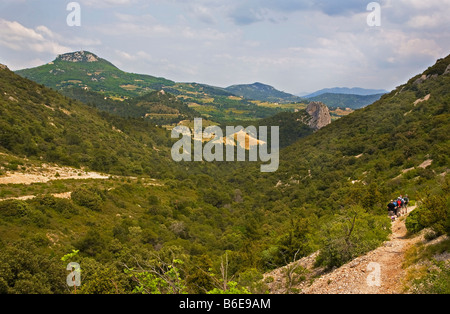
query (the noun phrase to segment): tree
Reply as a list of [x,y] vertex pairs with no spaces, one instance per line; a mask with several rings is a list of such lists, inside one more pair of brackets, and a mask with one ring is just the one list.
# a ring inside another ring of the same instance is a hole
[[324,225],[322,244],[322,248],[317,259],[316,264],[325,266],[329,268],[341,266],[352,259],[378,247],[387,237],[391,230],[390,225],[390,221],[386,215],[378,216],[368,213],[359,206],[353,206],[350,208],[342,211],[340,215],[336,215],[334,218]]
[[[152,259],[142,266],[137,262],[137,268],[130,268],[125,264],[125,272],[136,284],[133,290],[133,293],[146,294],[185,294],[187,289],[186,287],[185,280],[181,278],[181,268],[184,264],[182,260],[175,258],[171,258],[169,262],[164,255],[156,252],[152,254]],[[174,255],[172,251],[170,255]]]
[[94,211],[101,211],[102,199],[97,193],[89,189],[81,187],[72,192],[71,198],[75,204],[88,208]]
[[298,262],[298,258],[297,256],[300,250],[298,250],[295,254],[291,263],[286,266],[284,270],[285,271],[286,279],[286,294],[290,294],[293,290],[293,286],[299,282],[300,281],[304,280],[304,276],[302,276],[304,269]]
[[202,294],[206,293],[214,288],[214,283],[212,271],[212,262],[210,258],[206,255],[198,256],[193,257],[192,266],[187,272],[186,284],[187,284],[189,291],[195,294]]
[[130,282],[128,277],[120,270],[109,264],[105,266],[92,258],[83,258],[80,260],[81,276],[81,285],[77,291],[78,294],[122,294],[130,290]]
[[65,278],[64,268],[60,268],[60,263],[53,258],[43,254],[38,249],[35,245],[28,241],[21,241],[4,247],[0,251],[0,293],[9,294],[58,294],[65,293]]

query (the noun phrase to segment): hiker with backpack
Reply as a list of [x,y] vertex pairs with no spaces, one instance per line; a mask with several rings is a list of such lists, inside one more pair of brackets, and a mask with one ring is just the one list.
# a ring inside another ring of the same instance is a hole
[[389,204],[387,206],[388,210],[388,214],[392,221],[394,221],[397,215],[397,208],[396,204],[392,199]]
[[402,214],[402,200],[400,196],[399,199],[398,197],[396,201],[397,203],[397,215],[399,218]]
[[404,206],[405,212],[407,215],[408,211],[409,197],[408,195],[405,195],[404,200]]

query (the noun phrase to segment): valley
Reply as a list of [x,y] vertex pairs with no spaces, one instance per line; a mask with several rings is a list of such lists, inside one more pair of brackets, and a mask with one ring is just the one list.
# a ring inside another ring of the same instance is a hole
[[[277,90],[271,86],[260,83],[236,85],[224,88],[197,83],[175,82],[171,80],[145,75],[124,72],[108,61],[88,51],[78,51],[58,56],[53,62],[35,68],[19,70],[17,74],[59,91],[66,96],[95,105],[99,109],[119,115],[150,118],[157,124],[162,124],[171,127],[178,122],[192,117],[193,112],[200,114],[204,118],[220,124],[241,121],[251,121],[270,117],[281,112],[292,112],[305,109],[308,104],[316,99],[306,99]],[[359,109],[379,99],[379,95],[372,96],[340,95],[334,94],[341,100],[337,102],[333,99],[327,104],[328,98],[321,98],[317,101],[325,101],[327,106],[334,109],[334,118],[342,117],[338,107]],[[180,105],[172,105],[165,101],[165,107],[152,108],[151,104],[143,105],[139,99],[152,98],[148,95],[165,92],[175,98],[189,107],[180,111]]]
[[[405,278],[405,288],[383,291],[390,293],[430,292],[448,288],[448,239],[443,238],[450,233],[449,207],[450,95],[450,56],[440,59],[432,66],[371,104],[357,110],[329,109],[324,103],[286,99],[254,99],[232,94],[229,90],[196,83],[178,83],[165,79],[124,73],[107,61],[86,51],[59,56],[52,64],[15,73],[0,66],[0,264],[0,293],[70,294],[75,291],[66,285],[66,267],[61,259],[68,256],[83,267],[82,285],[76,289],[76,294],[203,293],[377,293],[364,286],[366,261],[378,262],[390,272],[383,274],[383,284]],[[194,118],[204,118],[202,127],[249,126],[278,126],[280,138],[279,169],[269,173],[261,172],[262,160],[241,163],[228,161],[198,162],[174,161],[170,153],[177,140],[171,137],[171,130],[178,125],[195,129]],[[408,194],[414,203],[414,211],[392,223],[387,214],[386,203],[401,194]],[[406,273],[393,263],[402,261],[409,265]],[[398,248],[403,254],[399,260],[390,259]],[[424,245],[415,242],[417,234],[423,235]],[[257,84],[256,88],[274,92],[270,87]],[[299,260],[309,267],[292,267]],[[364,280],[356,285],[348,278]]]

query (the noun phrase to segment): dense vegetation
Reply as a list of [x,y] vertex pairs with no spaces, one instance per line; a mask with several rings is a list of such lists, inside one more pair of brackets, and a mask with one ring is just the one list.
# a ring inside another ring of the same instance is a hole
[[[280,156],[280,170],[274,173],[261,173],[258,163],[174,163],[168,154],[171,143],[168,132],[145,121],[102,114],[95,109],[64,97],[48,89],[19,77],[8,71],[0,71],[1,103],[0,147],[5,154],[18,156],[23,166],[44,161],[54,161],[65,165],[82,166],[116,175],[107,180],[61,181],[57,184],[23,186],[11,185],[1,187],[12,192],[44,191],[37,198],[29,200],[9,200],[0,202],[0,293],[64,293],[72,291],[65,285],[67,261],[78,262],[82,269],[82,285],[76,293],[183,293],[266,292],[261,274],[321,249],[317,264],[327,267],[339,266],[353,258],[375,248],[385,241],[390,231],[390,221],[386,214],[386,204],[392,197],[408,193],[412,199],[423,200],[423,210],[418,223],[433,227],[437,232],[448,233],[448,198],[438,205],[448,194],[448,172],[450,144],[450,75],[443,74],[450,62],[450,55],[425,72],[438,75],[419,82],[417,76],[370,106],[340,119],[311,135],[295,140],[295,136],[305,130],[294,130]],[[72,192],[72,199],[58,199],[50,195],[63,189]],[[434,221],[425,213],[431,208],[439,210],[439,222]],[[264,122],[277,124],[286,117],[280,115]],[[433,160],[427,168],[419,167],[425,160]],[[417,102],[430,94],[430,99]]]
[[99,111],[88,106],[63,96],[56,92],[22,78],[7,70],[2,70],[0,78],[0,87],[3,93],[0,97],[0,147],[17,156],[39,159],[64,165],[76,167],[84,166],[96,171],[124,175],[172,176],[175,168],[166,164],[172,141],[167,131],[155,126],[146,120],[137,118],[124,118]]
[[75,99],[105,112],[122,117],[129,118],[143,118],[150,121],[156,125],[177,125],[180,121],[187,120],[192,120],[199,115],[183,103],[175,98],[174,96],[163,91],[155,91],[144,95],[123,100],[114,100],[96,92],[88,91],[78,88],[66,88],[61,90],[62,94],[70,98]]

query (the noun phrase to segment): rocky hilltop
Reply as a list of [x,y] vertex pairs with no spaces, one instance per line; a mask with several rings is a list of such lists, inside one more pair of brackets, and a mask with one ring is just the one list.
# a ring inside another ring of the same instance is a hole
[[316,130],[318,130],[330,124],[331,124],[331,116],[329,110],[327,106],[321,102],[311,102],[306,109],[307,113],[311,116],[311,118],[308,123],[308,125],[312,128]]
[[82,51],[78,51],[76,52],[59,55],[58,58],[59,60],[69,62],[75,62],[73,63],[80,62],[98,62],[99,58],[95,55],[89,52]]

